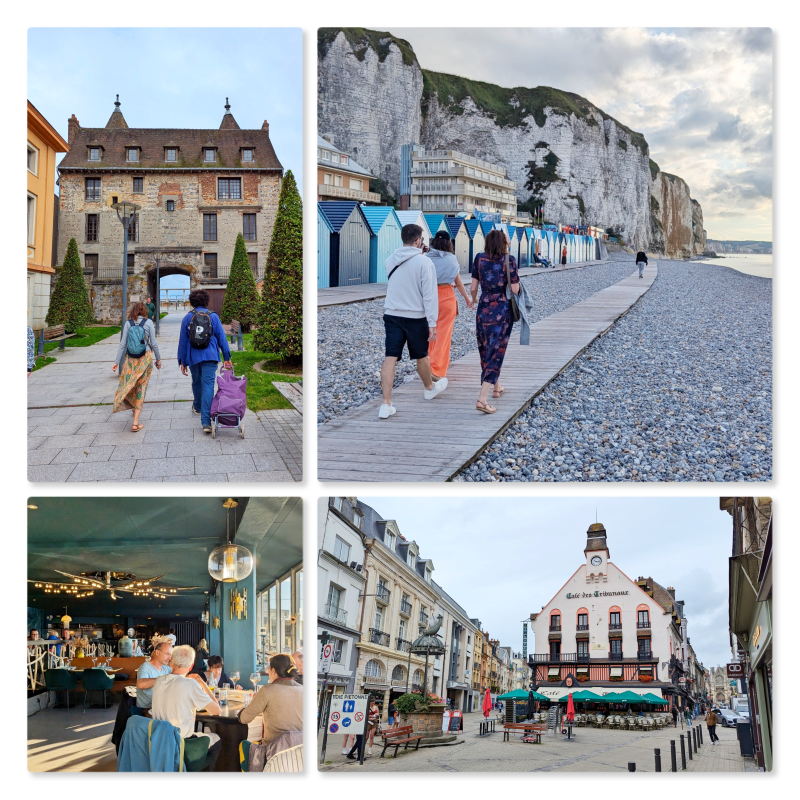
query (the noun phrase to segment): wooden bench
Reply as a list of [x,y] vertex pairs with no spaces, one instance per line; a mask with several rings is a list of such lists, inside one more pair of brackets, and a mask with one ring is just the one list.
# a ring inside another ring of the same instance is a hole
[[536,738],[536,744],[541,743],[541,737],[542,733],[546,732],[546,726],[537,723],[529,722],[523,722],[521,723],[505,723],[503,741],[509,741],[511,732],[534,735]]
[[232,320],[227,335],[232,345],[236,341],[239,351],[244,351],[243,340],[243,333],[241,329],[241,325],[237,320]]
[[59,349],[65,350],[65,340],[72,337],[76,334],[65,334],[65,326],[62,324],[42,329],[40,334],[38,355],[44,355],[45,351],[44,346],[46,342],[50,342],[59,341]]
[[416,745],[415,750],[418,750],[419,744],[424,737],[420,735],[413,735],[414,731],[412,725],[393,729],[386,733],[382,734],[384,742],[381,758],[383,758],[387,749],[391,747],[395,747],[394,757],[396,758],[400,745],[405,745],[404,749],[407,750],[410,743],[416,741]]

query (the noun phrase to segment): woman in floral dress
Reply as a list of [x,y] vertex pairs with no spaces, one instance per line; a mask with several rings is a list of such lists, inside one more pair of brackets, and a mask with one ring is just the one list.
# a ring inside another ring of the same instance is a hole
[[[122,334],[116,358],[116,363],[111,368],[115,373],[119,365],[120,371],[119,383],[113,406],[113,413],[123,410],[132,409],[133,413],[132,432],[140,432],[145,426],[139,424],[139,417],[142,410],[147,388],[153,367],[153,353],[155,353],[157,370],[161,368],[160,354],[155,337],[155,329],[152,321],[147,318],[147,310],[142,302],[135,302],[132,306]],[[142,356],[138,358],[131,357],[127,352],[128,332],[134,324],[143,327],[148,346]]]
[[[509,302],[506,296],[507,282],[505,260],[508,253],[508,240],[503,230],[493,230],[486,237],[484,251],[475,258],[471,288],[473,303],[477,300],[479,285],[482,291],[476,317],[476,331],[482,371],[480,395],[475,408],[484,413],[495,413],[497,409],[488,403],[489,392],[493,391],[493,398],[500,398],[505,388],[498,381],[513,324]],[[519,279],[516,261],[513,256],[508,256],[511,290],[515,294],[519,293]]]

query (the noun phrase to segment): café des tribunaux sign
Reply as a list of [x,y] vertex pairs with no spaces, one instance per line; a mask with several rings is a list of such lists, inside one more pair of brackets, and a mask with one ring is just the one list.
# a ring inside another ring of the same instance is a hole
[[566,594],[566,599],[586,599],[604,597],[628,595],[630,591],[626,590],[621,591],[604,591],[569,593]]

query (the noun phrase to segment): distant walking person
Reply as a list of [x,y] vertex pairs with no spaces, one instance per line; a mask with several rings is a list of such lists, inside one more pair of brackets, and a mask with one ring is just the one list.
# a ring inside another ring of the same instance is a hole
[[434,383],[432,379],[429,355],[429,343],[437,339],[438,301],[436,283],[436,273],[432,261],[427,257],[428,247],[423,245],[422,228],[411,223],[401,229],[402,247],[397,249],[386,259],[387,289],[384,306],[385,357],[381,370],[381,384],[383,400],[378,417],[384,420],[397,412],[392,402],[392,392],[398,360],[402,358],[404,347],[408,346],[409,357],[417,362],[417,371],[423,383],[425,400],[431,400],[447,388],[447,378],[442,378]]
[[707,726],[708,733],[712,743],[714,746],[719,739],[716,733],[716,726],[718,722],[717,716],[713,708],[710,708],[706,714],[705,719]]
[[156,319],[156,306],[153,300],[152,296],[147,296],[145,306],[148,312],[148,316],[151,321],[152,319],[154,326]]
[[138,424],[142,409],[153,366],[152,352],[156,354],[155,367],[160,370],[161,366],[160,355],[152,321],[147,316],[147,311],[143,303],[137,301],[132,306],[124,327],[112,371],[120,370],[119,382],[113,406],[113,413],[123,410],[133,409],[132,432],[139,432],[146,426]]
[[222,348],[224,359],[223,369],[232,369],[230,349],[217,313],[208,310],[210,299],[208,292],[201,290],[193,290],[188,297],[193,310],[182,319],[178,348],[178,362],[184,377],[191,372],[193,397],[191,413],[199,417],[204,433],[211,434],[211,406],[214,394],[215,375],[219,362],[219,353]]
[[470,309],[475,307],[467,293],[460,276],[460,267],[454,252],[452,240],[449,233],[445,231],[438,231],[431,242],[431,248],[428,257],[433,263],[436,273],[438,295],[437,338],[429,344],[429,352],[431,377],[434,382],[446,376],[450,358],[452,333],[458,309],[454,288],[462,295]]
[[499,398],[505,390],[499,382],[500,374],[513,325],[509,300],[506,295],[506,287],[510,284],[512,293],[519,294],[519,279],[516,260],[508,254],[508,240],[503,231],[494,229],[487,235],[483,252],[477,255],[474,262],[471,289],[473,304],[477,301],[479,286],[481,291],[476,318],[476,333],[481,364],[481,388],[475,409],[492,415],[497,409],[487,402],[491,390],[494,398]]
[[564,245],[562,251],[561,258],[561,262],[562,266],[567,264],[567,249],[566,245]]
[[674,705],[672,709],[671,708],[671,712],[673,719],[673,725],[676,729],[677,725],[678,711],[676,707]]
[[642,279],[643,277],[643,272],[645,267],[648,263],[647,255],[642,251],[638,251],[636,258],[637,266],[639,270],[639,278]]

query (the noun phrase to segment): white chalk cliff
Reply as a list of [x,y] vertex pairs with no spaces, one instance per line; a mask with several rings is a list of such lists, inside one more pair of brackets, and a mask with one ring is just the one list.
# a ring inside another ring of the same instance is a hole
[[582,97],[547,87],[510,89],[421,69],[410,44],[387,33],[356,29],[327,29],[319,30],[318,131],[383,180],[399,195],[400,146],[416,142],[430,148],[453,149],[502,165],[516,184],[520,204],[532,196],[544,200],[546,219],[569,224],[594,224],[615,232],[634,247],[678,258],[705,251],[701,205],[691,198],[688,185],[678,177],[662,172],[650,156],[645,136],[631,130]]

